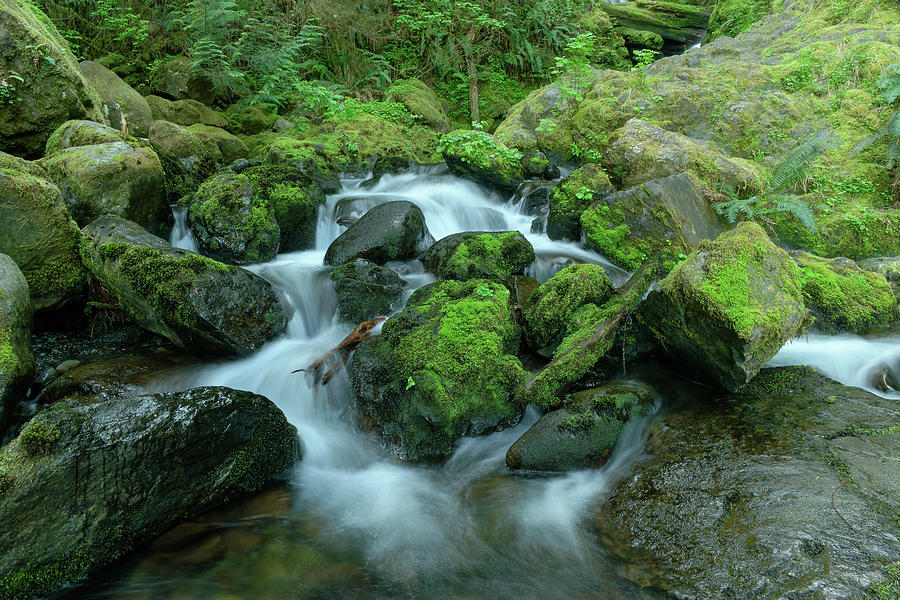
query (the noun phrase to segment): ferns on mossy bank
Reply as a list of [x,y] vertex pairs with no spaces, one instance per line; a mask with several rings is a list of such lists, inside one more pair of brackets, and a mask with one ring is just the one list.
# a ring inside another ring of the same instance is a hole
[[[886,163],[889,170],[897,167],[900,160],[900,106],[892,112],[883,128],[861,142],[854,148],[853,153],[855,154],[882,140],[887,139],[888,143],[886,155]],[[900,97],[900,63],[894,63],[886,68],[877,82],[882,98],[890,105],[894,104]]]

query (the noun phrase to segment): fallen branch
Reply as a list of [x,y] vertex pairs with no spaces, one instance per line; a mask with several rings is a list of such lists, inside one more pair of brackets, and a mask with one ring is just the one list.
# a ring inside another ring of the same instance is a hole
[[345,366],[353,350],[360,344],[371,337],[371,330],[387,318],[379,316],[378,318],[361,323],[334,348],[305,368],[295,370],[290,373],[305,372],[316,390],[320,384],[324,386]]

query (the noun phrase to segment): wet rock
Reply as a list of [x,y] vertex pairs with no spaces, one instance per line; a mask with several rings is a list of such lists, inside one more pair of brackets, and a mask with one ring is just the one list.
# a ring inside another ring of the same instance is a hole
[[143,97],[111,70],[99,63],[90,61],[83,61],[77,66],[84,77],[97,91],[101,99],[103,112],[113,129],[138,137],[147,137],[153,118],[149,105]]
[[411,114],[419,117],[428,126],[440,132],[449,132],[450,124],[445,104],[438,97],[433,90],[420,80],[415,78],[395,80],[386,93],[386,100],[400,102],[408,109]]
[[777,352],[786,341],[798,335],[808,323],[808,311],[804,306],[799,269],[787,253],[773,244],[760,226],[752,223],[743,223],[735,229],[722,235],[713,242],[706,242],[656,286],[639,308],[638,317],[657,339],[667,358],[686,376],[728,390],[736,390],[748,382]]
[[105,214],[116,215],[136,222],[145,227],[152,226],[166,221],[170,218],[170,210],[165,193],[165,177],[162,165],[156,153],[151,149],[122,142],[115,142],[88,146],[72,147],[40,160],[39,164],[45,168],[51,180],[59,187],[63,198],[76,222],[82,226]]
[[549,215],[550,193],[554,184],[547,182],[538,182],[530,181],[524,183],[517,192],[523,203],[522,209],[525,214],[538,217]]
[[180,125],[162,120],[157,120],[152,124],[149,135],[149,142],[160,157],[175,161],[184,168],[200,177],[205,177],[210,175],[214,172],[216,164],[225,162],[221,152],[215,143],[209,144],[202,141],[189,129]]
[[119,397],[98,396],[62,401],[37,415],[0,454],[0,468],[4,483],[0,498],[0,588],[8,598],[28,598],[46,595],[107,565],[181,521],[238,496],[253,492],[294,464],[300,450],[297,432],[277,407],[266,398],[247,392],[211,387],[179,393]]
[[231,164],[240,159],[246,158],[249,154],[249,150],[242,140],[221,128],[198,123],[187,127],[201,142],[208,146],[209,143],[215,144],[222,155],[223,163],[227,165]]
[[892,522],[900,505],[899,434],[889,429],[900,425],[896,403],[856,388],[845,387],[805,367],[764,369],[748,386],[721,403],[697,403],[664,418],[652,432],[657,458],[620,483],[613,497],[600,510],[595,525],[607,547],[628,562],[623,572],[642,586],[656,586],[674,597],[754,599],[759,598],[822,598],[828,600],[855,597],[870,584],[880,579],[883,567],[896,561],[900,548]]
[[171,246],[163,240],[148,233],[137,225],[120,218],[106,216],[85,227],[84,233],[89,239],[83,254],[86,265],[129,315],[141,326],[167,338],[179,347],[201,354],[247,354],[284,329],[286,322],[284,311],[270,284],[255,274]]
[[422,211],[415,204],[405,201],[383,203],[371,209],[337,238],[329,247],[325,255],[324,264],[336,266],[360,258],[382,265],[389,260],[404,260],[416,257],[434,242],[428,231]]
[[858,262],[858,266],[864,269],[878,273],[884,276],[890,282],[900,282],[900,256],[894,257],[881,257],[865,259]]
[[0,434],[1,434],[16,403],[23,399],[27,387],[34,377],[35,365],[31,347],[32,310],[27,282],[14,261],[6,255],[0,253]]
[[384,442],[402,457],[411,460],[435,459],[449,456],[454,441],[465,435],[479,435],[508,426],[517,420],[521,410],[510,400],[510,394],[525,375],[515,355],[518,348],[518,333],[508,305],[510,291],[498,283],[475,279],[466,282],[440,281],[418,289],[408,301],[405,309],[384,323],[381,335],[363,343],[353,356],[351,374],[361,424],[380,433]]
[[510,447],[506,455],[507,466],[511,468],[538,471],[565,471],[602,466],[608,459],[625,425],[629,419],[646,415],[652,411],[655,393],[652,389],[638,382],[617,382],[571,395],[560,408],[544,415]]
[[552,239],[565,239],[576,241],[581,240],[581,226],[580,221],[582,213],[597,202],[615,193],[608,176],[599,165],[590,163],[581,167],[559,182],[550,193],[549,214],[547,225],[547,234]]
[[476,278],[483,278],[497,280],[504,282],[514,275],[522,275],[524,271],[535,259],[533,247],[523,235],[517,231],[508,232],[464,232],[450,235],[437,241],[421,257],[426,269],[442,279],[466,280]]
[[71,147],[92,145],[126,141],[126,137],[121,132],[107,125],[86,120],[69,120],[56,129],[47,141],[44,154],[50,155]]
[[377,316],[388,315],[397,308],[405,293],[406,283],[400,276],[386,267],[382,267],[363,259],[357,259],[339,266],[329,275],[334,283],[337,296],[338,314],[342,319],[355,324],[372,319]]
[[504,145],[493,136],[485,132],[464,130],[459,130],[445,136],[442,155],[452,173],[471,180],[505,194],[512,194],[524,178],[521,162],[521,153]]
[[682,45],[701,40],[706,30],[711,8],[693,3],[658,2],[654,0],[646,0],[640,3],[602,4],[600,6],[613,20],[619,27],[655,33],[668,42]]
[[319,186],[324,193],[329,194],[340,192],[342,188],[335,166],[326,154],[322,145],[308,140],[298,140],[288,137],[282,137],[276,139],[266,147],[264,154],[265,162],[277,165],[286,165],[300,170]]

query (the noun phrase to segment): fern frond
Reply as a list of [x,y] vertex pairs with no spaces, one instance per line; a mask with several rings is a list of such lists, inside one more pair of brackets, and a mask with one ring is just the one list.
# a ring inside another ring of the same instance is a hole
[[737,198],[730,201],[718,203],[714,205],[715,210],[721,215],[725,216],[726,220],[731,224],[736,224],[740,219],[741,214],[745,215],[749,220],[755,215],[754,206],[758,202],[759,198],[755,196],[743,199]]
[[776,168],[769,183],[769,190],[773,193],[777,194],[789,191],[805,177],[813,161],[828,149],[837,146],[837,139],[833,136],[818,136],[807,141],[790,151]]
[[813,232],[817,231],[817,222],[812,208],[805,202],[794,196],[781,196],[776,199],[776,211],[781,212],[787,212],[795,215],[804,227]]

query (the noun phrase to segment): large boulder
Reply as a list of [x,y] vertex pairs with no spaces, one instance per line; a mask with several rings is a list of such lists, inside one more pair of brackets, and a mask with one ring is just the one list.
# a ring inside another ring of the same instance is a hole
[[535,259],[533,247],[527,239],[518,231],[506,232],[464,232],[450,235],[434,243],[421,257],[426,269],[442,279],[466,280],[476,278],[485,278],[505,282],[515,275],[521,275],[524,271]]
[[354,324],[369,320],[381,315],[388,315],[399,306],[405,293],[406,282],[393,271],[363,259],[357,259],[339,266],[332,271],[330,278],[334,282],[337,299],[338,313],[341,318]]
[[[620,571],[641,586],[661,589],[667,597],[753,600],[760,598],[816,598],[831,600],[866,597],[866,588],[882,579],[882,569],[898,560],[900,544],[896,535],[896,517],[900,508],[900,416],[896,400],[883,399],[861,389],[843,386],[805,367],[765,369],[749,385],[723,402],[692,402],[669,414],[651,430],[649,448],[657,457],[621,481],[612,497],[600,507],[595,523],[603,544],[625,562]],[[896,591],[871,597],[896,598]]]
[[0,74],[3,92],[3,108],[0,112],[0,150],[32,158],[41,157],[47,139],[54,129],[69,119],[87,119],[108,123],[103,115],[100,97],[82,75],[68,45],[47,17],[31,3],[3,0],[0,7]]
[[249,154],[249,150],[242,140],[219,127],[205,125],[201,123],[189,125],[188,129],[202,142],[205,144],[213,143],[218,148],[222,156],[224,164],[229,165],[240,159],[246,158]]
[[512,194],[525,177],[521,163],[522,153],[505,145],[490,134],[480,131],[458,130],[444,136],[442,140],[441,154],[451,172],[456,175],[472,180],[489,188],[494,189],[504,194]]
[[205,143],[186,127],[164,120],[153,121],[149,134],[149,140],[151,145],[161,158],[175,161],[184,169],[195,174],[199,177],[205,178],[214,172],[216,165],[224,162],[221,152],[216,144]]
[[117,397],[102,395],[62,401],[39,413],[0,453],[0,596],[7,598],[40,598],[113,562],[173,526],[232,499],[255,491],[296,463],[300,450],[297,431],[271,401],[253,393],[211,386],[178,393]]
[[51,155],[71,147],[92,145],[116,142],[126,141],[126,136],[122,132],[107,125],[87,120],[70,120],[59,126],[48,139],[45,148],[45,155]]
[[420,80],[415,78],[395,80],[386,93],[386,100],[400,102],[408,109],[410,113],[420,118],[428,126],[441,132],[448,132],[450,123],[445,106],[432,89]]
[[153,118],[149,105],[141,95],[112,71],[97,62],[84,61],[79,64],[79,69],[84,77],[94,88],[100,96],[102,103],[102,109],[110,124],[115,129],[137,137],[147,137]]
[[414,258],[433,243],[433,239],[428,231],[422,211],[415,205],[406,201],[396,201],[381,204],[371,209],[332,242],[324,256],[324,264],[336,266],[359,258],[363,258],[382,265],[389,260],[404,260]]
[[222,171],[204,182],[191,199],[188,211],[188,222],[202,254],[230,264],[249,264],[269,261],[275,257],[279,246],[280,231],[272,206],[256,192],[248,176],[228,171]]
[[50,178],[60,189],[63,199],[77,223],[82,226],[105,214],[116,215],[136,222],[145,227],[156,225],[169,219],[170,211],[165,192],[165,176],[162,165],[156,153],[152,149],[123,142],[113,142],[98,145],[71,147],[40,160],[39,164],[45,168]]
[[537,471],[568,471],[576,469],[595,468],[605,464],[626,424],[631,419],[649,414],[653,408],[655,393],[651,388],[637,382],[617,382],[576,393],[567,398],[562,407],[544,415],[509,448],[506,455],[506,463],[510,468]]
[[174,100],[192,99],[207,105],[211,105],[215,99],[212,83],[203,75],[202,70],[195,67],[191,59],[184,56],[175,56],[165,63],[159,66],[153,73],[150,84],[151,91]]
[[687,44],[698,42],[702,39],[706,30],[711,10],[705,3],[660,1],[656,0],[643,0],[639,2],[603,3],[598,6],[609,15],[618,27],[655,33],[667,42],[683,47]]
[[190,126],[198,123],[211,126],[225,128],[229,127],[229,121],[224,115],[197,101],[188,99],[175,101],[171,101],[160,97],[151,95],[144,98],[150,107],[153,120],[164,120],[176,123],[183,126]]
[[890,282],[900,282],[900,255],[893,257],[880,257],[865,259],[858,262],[858,266],[863,269],[881,274]]
[[712,242],[706,242],[658,284],[642,304],[638,313],[641,322],[656,337],[667,357],[685,376],[733,392],[746,384],[777,352],[785,342],[800,334],[809,322],[809,313],[804,304],[800,270],[787,253],[773,244],[761,227],[752,223],[744,223]]
[[17,401],[21,400],[34,375],[35,365],[31,347],[32,308],[27,282],[14,261],[6,255],[0,253],[0,434],[4,430],[8,417]]
[[451,453],[453,442],[465,435],[478,435],[510,425],[518,418],[520,410],[510,399],[511,393],[521,380],[523,372],[516,355],[518,347],[518,332],[508,305],[509,291],[499,283],[475,279],[466,282],[440,281],[418,289],[407,302],[406,308],[385,323],[381,335],[363,343],[355,353],[352,364],[352,383],[356,393],[360,423],[380,432],[383,438],[401,457],[412,460],[444,458]]
[[59,189],[45,178],[43,169],[38,165],[0,153],[0,252],[7,254],[16,262],[28,282],[33,308],[37,310],[59,307],[79,297],[87,284],[87,274],[79,259],[78,250],[80,232],[62,200]]
[[250,353],[284,329],[286,322],[284,310],[270,284],[260,277],[243,269],[218,262],[171,246],[163,240],[150,234],[136,224],[114,216],[105,216],[85,227],[82,255],[86,265],[108,291],[114,295],[123,309],[141,326],[167,338],[180,347],[199,354],[233,355]]
[[608,176],[599,165],[590,163],[577,169],[557,184],[550,193],[549,212],[546,232],[551,239],[567,239],[578,242],[581,238],[581,216],[583,212],[598,201],[615,193]]
[[632,270],[649,261],[660,261],[666,273],[705,239],[713,239],[725,230],[725,223],[710,205],[708,198],[709,192],[691,175],[684,173],[658,179],[613,195],[604,197],[581,215],[581,223],[587,245],[623,269]]

